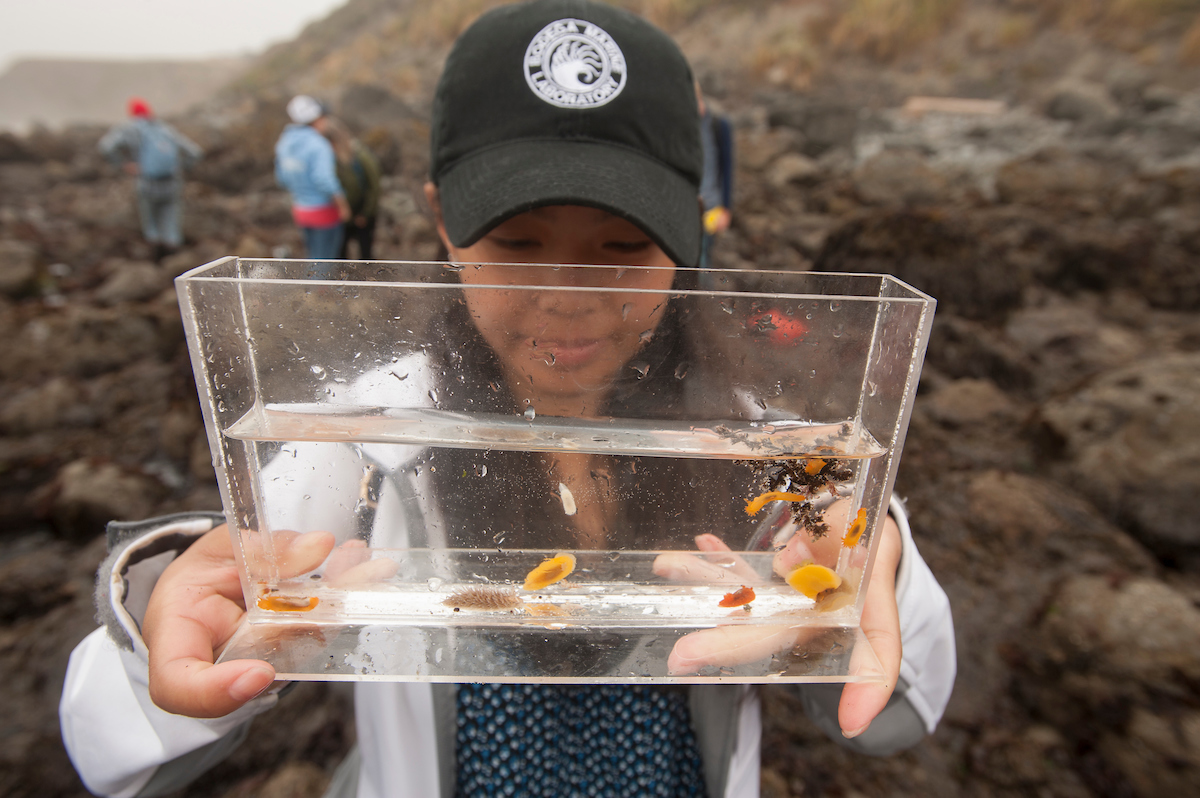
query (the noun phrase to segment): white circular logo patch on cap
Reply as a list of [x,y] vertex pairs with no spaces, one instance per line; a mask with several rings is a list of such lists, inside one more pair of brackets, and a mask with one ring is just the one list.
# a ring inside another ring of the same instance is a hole
[[566,108],[593,108],[603,106],[620,94],[626,83],[626,65],[622,51],[604,30],[586,20],[562,19],[547,25],[532,39],[525,54],[523,66],[527,83],[537,96],[555,106]]

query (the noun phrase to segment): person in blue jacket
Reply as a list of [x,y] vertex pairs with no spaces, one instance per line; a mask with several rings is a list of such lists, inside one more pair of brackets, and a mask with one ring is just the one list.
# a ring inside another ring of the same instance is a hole
[[316,260],[336,259],[341,249],[344,222],[350,218],[350,209],[337,175],[335,151],[324,133],[328,118],[324,105],[309,95],[297,95],[288,104],[287,111],[292,123],[285,128],[276,145],[275,173],[277,181],[291,194],[293,218],[304,236],[307,257]]
[[182,246],[182,202],[184,170],[199,160],[204,153],[199,146],[154,115],[146,100],[135,97],[129,100],[128,111],[131,121],[110,130],[99,142],[99,149],[106,159],[137,178],[137,197],[139,214],[144,238],[153,248],[153,259],[158,260]]

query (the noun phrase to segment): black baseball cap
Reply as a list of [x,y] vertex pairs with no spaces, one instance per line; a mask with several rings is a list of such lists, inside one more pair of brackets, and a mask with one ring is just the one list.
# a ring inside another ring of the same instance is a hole
[[590,0],[537,0],[493,9],[479,18],[458,39],[447,58],[432,106],[431,179],[438,186],[446,231],[454,246],[468,247],[508,217],[545,205],[582,205],[603,209],[639,226],[679,265],[696,266],[701,241],[701,214],[698,199],[702,165],[698,110],[691,67],[677,45],[662,31],[632,13]]

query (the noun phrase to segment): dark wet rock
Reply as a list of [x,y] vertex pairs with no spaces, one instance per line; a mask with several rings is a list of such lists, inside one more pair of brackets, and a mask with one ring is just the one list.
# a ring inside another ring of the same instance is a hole
[[157,296],[170,285],[170,276],[163,270],[152,263],[142,262],[128,262],[111,265],[109,275],[95,293],[94,298],[101,305],[116,305],[128,302],[143,301]]
[[801,152],[810,157],[818,157],[832,149],[851,146],[857,131],[859,122],[859,109],[851,105],[792,97],[771,110],[768,116],[770,126],[792,128],[802,135]]
[[801,184],[815,180],[822,173],[819,165],[812,159],[799,153],[790,152],[782,155],[771,162],[764,170],[764,174],[769,185],[777,189],[783,189],[792,184]]
[[75,553],[73,548],[64,542],[52,539],[44,535],[33,535],[24,537],[0,548],[0,621],[7,623],[19,618],[43,613],[55,606],[71,600],[77,586],[70,579],[70,562]]
[[87,424],[94,421],[94,416],[82,404],[85,394],[76,381],[63,377],[55,377],[41,385],[26,389],[18,393],[0,407],[0,430],[10,433],[23,434],[39,431],[51,430],[61,425],[72,425]]
[[162,343],[156,325],[143,315],[122,310],[69,306],[62,313],[37,317],[25,324],[14,338],[15,346],[0,355],[0,375],[22,374],[27,376],[57,373],[79,376],[90,376],[115,369],[141,358],[154,355]]
[[939,313],[935,316],[930,345],[926,357],[927,363],[950,376],[958,378],[988,378],[1004,390],[1027,390],[1033,385],[1035,377],[1023,352],[1006,339],[993,327],[946,313]]
[[1104,85],[1069,79],[1052,88],[1046,102],[1045,111],[1050,118],[1075,122],[1094,123],[1110,122],[1119,115],[1119,109]]
[[0,240],[0,294],[16,297],[30,292],[34,287],[37,276],[38,254],[37,248],[29,243],[13,240]]
[[163,493],[161,484],[153,479],[113,463],[90,458],[70,463],[60,471],[54,493],[51,516],[60,534],[76,539],[90,537],[100,533],[109,520],[129,520],[147,517]]
[[1000,389],[990,380],[965,378],[949,382],[923,401],[923,411],[935,421],[952,428],[984,424],[994,420],[1016,421],[1016,404],[1011,396]]
[[391,92],[386,87],[376,84],[355,83],[349,86],[343,91],[336,107],[336,113],[353,126],[364,129],[401,122],[416,118],[423,118],[423,114],[419,113],[402,99]]
[[1051,147],[1009,162],[996,172],[996,191],[1002,202],[1045,208],[1057,213],[1070,209],[1096,213],[1104,207],[1118,184],[1127,177],[1127,169],[1120,163],[1103,162],[1091,157],[1074,153],[1062,147]]
[[1200,353],[1161,355],[1104,373],[1073,394],[1047,402],[1041,410],[1045,425],[1064,441],[1062,472],[1098,505],[1130,525],[1138,537],[1168,562],[1200,568],[1200,481],[1200,408],[1194,398],[1200,394]]
[[1144,353],[1144,340],[1135,332],[1104,320],[1086,304],[1058,299],[1041,306],[1023,308],[1013,313],[1005,325],[1005,335],[1028,359],[1036,376],[1036,393],[1044,397],[1075,386],[1084,379],[1131,362]]
[[947,179],[931,167],[921,153],[910,150],[898,150],[890,149],[877,154],[860,165],[853,175],[854,186],[860,197],[868,204],[898,206],[922,205],[950,199],[947,195],[949,187]]
[[972,227],[937,211],[923,210],[880,210],[855,214],[830,235],[815,260],[816,269],[823,271],[889,273],[938,299],[938,313],[949,313],[979,319],[997,318],[1020,301],[1020,286],[1003,263],[985,250]]

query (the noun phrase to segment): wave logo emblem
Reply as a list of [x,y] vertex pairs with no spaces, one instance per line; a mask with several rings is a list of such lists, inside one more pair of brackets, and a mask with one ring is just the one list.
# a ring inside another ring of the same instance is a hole
[[565,108],[596,108],[607,104],[620,94],[626,84],[626,66],[623,53],[607,32],[590,22],[576,19],[562,19],[547,25],[531,40],[524,58],[524,70],[527,83],[538,97],[555,106]]

